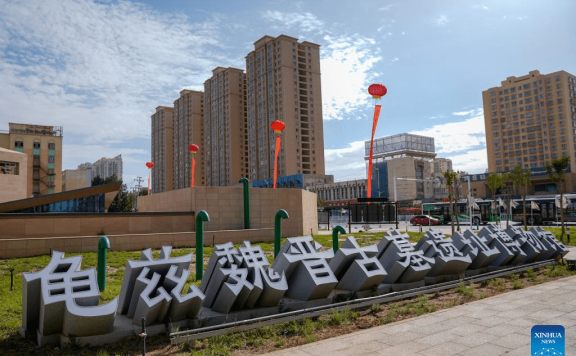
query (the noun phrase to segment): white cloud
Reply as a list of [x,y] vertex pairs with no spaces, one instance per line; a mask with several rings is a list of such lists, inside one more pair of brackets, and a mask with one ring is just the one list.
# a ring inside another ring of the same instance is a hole
[[316,16],[308,12],[302,13],[286,13],[278,11],[267,11],[262,14],[262,16],[265,20],[276,23],[280,23],[277,25],[273,25],[272,28],[277,30],[280,29],[286,29],[297,28],[306,32],[310,32],[312,31],[322,33],[325,25],[323,21],[319,20]]
[[453,170],[458,171],[464,171],[472,174],[477,173],[484,173],[487,168],[487,153],[486,148],[482,148],[484,149],[472,150],[465,153],[456,155],[446,156],[452,160]]
[[[454,170],[466,171],[470,173],[483,173],[487,167],[486,143],[483,113],[482,109],[471,110],[476,116],[463,120],[456,114],[458,121],[436,125],[419,131],[411,131],[412,134],[434,137],[435,141],[435,147],[438,157],[451,158]],[[325,150],[326,173],[335,175],[336,180],[342,180],[366,178],[366,172],[364,156],[365,152],[364,141],[355,141],[342,148]]]
[[400,58],[396,57],[392,59],[391,62],[396,62],[400,60],[398,59]]
[[439,26],[445,26],[448,21],[448,20],[447,16],[443,15],[442,15],[435,19],[436,24]]
[[479,5],[474,5],[473,8],[475,9],[479,9],[484,10],[486,11],[490,9],[486,6],[487,5],[481,4]]
[[333,174],[336,180],[366,179],[364,155],[364,141],[355,141],[350,143],[349,143],[347,147],[336,149],[325,149],[325,156],[326,174]]
[[480,109],[477,116],[461,121],[453,122],[435,125],[426,129],[418,131],[413,131],[410,133],[426,136],[435,137],[436,153],[443,154],[458,153],[472,149],[476,149],[485,147],[486,138],[485,137],[485,129],[483,113]]
[[472,110],[466,111],[456,112],[451,113],[456,116],[467,116],[474,113],[475,111],[473,108]]
[[396,4],[391,4],[384,6],[378,9],[380,11],[390,11],[394,6],[395,8]]
[[353,113],[358,112],[358,108],[365,105],[368,101],[367,88],[373,78],[377,77],[378,73],[372,73],[375,64],[382,59],[379,53],[379,49],[375,48],[376,40],[357,34],[343,34],[333,35],[333,31],[314,15],[310,13],[285,13],[277,11],[266,11],[262,16],[266,21],[278,23],[272,27],[282,31],[296,28],[308,32],[315,32],[310,36],[323,35],[322,40],[316,42],[322,46],[321,53],[322,88],[323,112],[324,120],[342,120]]
[[88,142],[115,141],[150,137],[149,118],[158,104],[172,104],[183,84],[199,90],[212,68],[231,61],[213,52],[213,47],[220,47],[217,19],[191,25],[183,16],[159,13],[146,6],[124,1],[114,2],[99,2],[66,0],[54,2],[31,0],[6,2],[0,9],[0,33],[9,34],[0,41],[0,106],[12,108],[0,121],[0,126],[6,126],[7,122],[21,122],[52,125],[63,125],[67,134],[84,135]]
[[321,60],[322,76],[322,91],[324,120],[330,120],[334,119],[341,120],[357,112],[359,108],[366,105],[370,99],[367,90],[369,83],[379,74],[373,72],[374,65],[382,59],[377,49],[374,49],[375,41],[357,34],[352,35],[333,37],[325,35],[324,40],[327,44],[323,47]]

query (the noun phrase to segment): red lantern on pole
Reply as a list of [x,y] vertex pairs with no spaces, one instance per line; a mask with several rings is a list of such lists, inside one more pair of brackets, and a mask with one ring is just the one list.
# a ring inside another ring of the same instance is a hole
[[148,169],[149,170],[148,175],[148,195],[150,195],[150,172],[153,167],[154,167],[154,163],[152,162],[146,162],[146,166]]
[[274,132],[276,136],[275,157],[274,177],[273,184],[273,189],[277,188],[276,187],[277,173],[277,164],[278,158],[281,142],[281,136],[282,132],[285,128],[285,123],[281,121],[277,120],[271,123],[271,127]]
[[[376,103],[374,114],[372,131],[370,147],[369,162],[367,182],[367,198],[371,198],[372,176],[372,171],[373,147],[373,141],[381,107],[382,106]],[[368,89],[369,94],[376,100],[378,100],[387,93],[387,89],[384,85],[380,84],[371,84]]]
[[199,149],[199,146],[195,144],[191,144],[188,148],[190,152],[192,155],[192,159],[191,178],[191,188],[195,187],[194,186],[194,181],[195,163],[195,159],[194,155],[196,154]]

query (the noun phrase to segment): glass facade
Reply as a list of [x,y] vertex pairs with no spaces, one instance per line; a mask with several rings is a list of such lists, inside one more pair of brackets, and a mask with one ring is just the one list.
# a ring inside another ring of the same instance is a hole
[[52,203],[48,204],[40,205],[24,209],[10,212],[11,213],[45,213],[76,212],[98,212],[102,213],[105,212],[105,194],[100,194]]

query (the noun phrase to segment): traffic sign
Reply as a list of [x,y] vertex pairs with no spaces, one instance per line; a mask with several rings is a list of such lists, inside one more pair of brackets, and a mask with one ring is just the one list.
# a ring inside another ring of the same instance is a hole
[[432,210],[434,210],[434,206],[425,206],[424,205],[423,210],[427,211]]

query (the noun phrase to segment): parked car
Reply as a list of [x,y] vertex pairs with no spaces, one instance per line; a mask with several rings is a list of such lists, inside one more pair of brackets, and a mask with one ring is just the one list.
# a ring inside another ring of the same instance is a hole
[[410,219],[410,223],[413,225],[439,225],[440,223],[439,219],[432,217],[428,215],[419,215],[415,216]]

